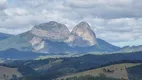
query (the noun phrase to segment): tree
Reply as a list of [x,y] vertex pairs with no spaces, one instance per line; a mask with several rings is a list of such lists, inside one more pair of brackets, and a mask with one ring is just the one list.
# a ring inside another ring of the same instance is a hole
[[13,74],[11,79],[9,80],[19,80],[17,76],[14,74]]

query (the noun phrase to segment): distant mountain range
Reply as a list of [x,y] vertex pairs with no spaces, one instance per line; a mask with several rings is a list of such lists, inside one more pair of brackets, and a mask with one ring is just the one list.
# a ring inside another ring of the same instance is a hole
[[87,22],[83,21],[76,25],[71,32],[70,32],[66,26],[66,25],[53,21],[49,21],[51,22],[44,23],[37,25],[36,25],[30,30],[24,33],[18,35],[12,36],[11,35],[7,36],[3,34],[3,38],[0,37],[1,38],[0,45],[0,51],[5,50],[13,48],[22,51],[29,51],[43,53],[51,54],[68,53],[81,53],[98,52],[111,52],[122,51],[120,47],[115,46],[101,39],[96,38],[96,34],[95,33],[91,28]]
[[123,47],[120,51],[123,52],[131,52],[142,51],[142,45],[138,45],[140,46],[127,46]]

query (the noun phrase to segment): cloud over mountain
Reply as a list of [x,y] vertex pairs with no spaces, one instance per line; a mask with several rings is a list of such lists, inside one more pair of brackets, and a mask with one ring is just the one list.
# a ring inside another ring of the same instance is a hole
[[81,21],[87,21],[91,26],[96,33],[98,37],[102,38],[112,43],[123,42],[130,40],[134,40],[141,39],[142,37],[142,33],[140,30],[142,29],[141,24],[142,26],[142,8],[141,10],[142,5],[142,1],[140,0],[86,0],[37,0],[0,0],[0,32],[3,32],[17,34],[28,30],[32,28],[33,25],[36,25],[40,23],[51,21],[56,21],[65,24],[71,31],[73,27],[74,26]]

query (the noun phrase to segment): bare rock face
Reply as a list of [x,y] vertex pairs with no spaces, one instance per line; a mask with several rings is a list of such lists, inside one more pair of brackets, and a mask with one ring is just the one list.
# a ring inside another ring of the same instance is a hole
[[45,49],[47,53],[49,49],[48,43],[48,39],[49,41],[58,42],[62,42],[69,37],[70,33],[70,32],[66,26],[62,24],[58,23],[54,21],[50,21],[50,22],[45,23],[34,26],[30,32],[30,33],[34,35],[34,37],[29,41],[30,45],[31,43],[32,49],[34,52],[40,51]]
[[58,23],[54,21],[49,21],[51,22],[41,24],[39,25],[34,26],[31,31],[31,33],[39,37],[53,41],[63,41],[68,38],[68,37],[70,34],[70,32],[67,27],[63,24]]
[[84,47],[96,45],[97,43],[96,36],[92,29],[90,27],[88,23],[86,22],[82,22],[80,23],[74,27],[71,33],[69,38],[66,40],[64,41],[67,43],[68,43],[72,46]]
[[38,51],[44,48],[45,46],[45,40],[44,42],[41,38],[35,37],[33,37],[33,38],[29,43],[32,45],[33,51]]

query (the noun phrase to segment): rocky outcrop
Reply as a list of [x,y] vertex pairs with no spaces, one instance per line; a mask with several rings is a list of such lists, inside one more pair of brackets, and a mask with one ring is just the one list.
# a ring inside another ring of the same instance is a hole
[[68,37],[70,33],[70,32],[66,26],[62,24],[58,23],[54,21],[52,21],[38,25],[34,26],[31,31],[31,33],[39,37],[50,40],[55,41],[63,41],[68,38]]
[[[31,33],[35,35],[36,37],[33,38],[30,42],[30,43],[33,47],[34,52],[35,51],[39,51],[44,49],[46,53],[46,50],[49,50],[45,48],[49,48],[49,42],[49,41],[58,42],[64,42],[70,46],[71,47],[84,47],[93,46],[97,44],[96,38],[95,34],[87,22],[82,22],[77,25],[73,28],[72,32],[70,33],[68,29],[65,25],[52,21],[47,23],[46,23],[35,26],[33,28],[31,31]],[[50,50],[51,48],[52,44],[51,46],[50,44]],[[56,43],[54,46],[57,45]]]
[[87,22],[82,22],[80,23],[74,27],[69,38],[66,40],[65,41],[65,42],[70,44],[72,46],[84,47],[88,46],[92,46],[97,44],[96,35],[95,34]]
[[33,51],[38,51],[44,48],[45,46],[45,40],[44,42],[41,38],[35,37],[33,37],[33,38],[29,43],[32,45]]

